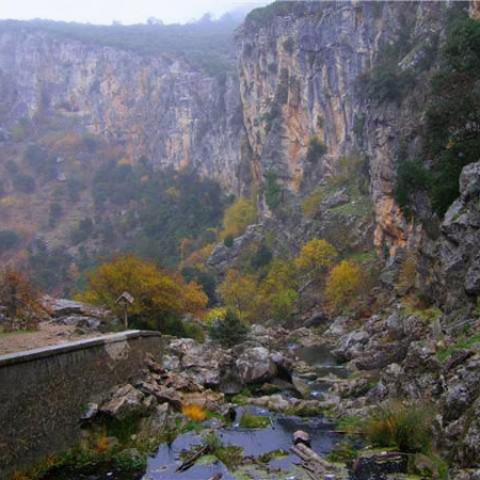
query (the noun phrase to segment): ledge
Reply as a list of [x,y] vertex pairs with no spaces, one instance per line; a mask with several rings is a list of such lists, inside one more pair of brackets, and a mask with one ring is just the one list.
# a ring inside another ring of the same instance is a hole
[[129,330],[123,332],[112,334],[104,335],[97,337],[41,348],[14,353],[6,355],[0,356],[0,368],[16,364],[23,363],[43,358],[62,354],[77,351],[88,349],[92,347],[105,345],[125,341],[131,339],[143,337],[164,337],[160,332],[139,330]]

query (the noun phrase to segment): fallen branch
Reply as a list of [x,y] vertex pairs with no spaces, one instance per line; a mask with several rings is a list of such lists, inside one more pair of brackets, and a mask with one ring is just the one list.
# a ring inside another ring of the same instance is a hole
[[182,463],[176,470],[176,472],[183,472],[187,470],[192,467],[195,463],[201,456],[205,455],[210,452],[210,445],[206,445],[203,447],[191,457]]

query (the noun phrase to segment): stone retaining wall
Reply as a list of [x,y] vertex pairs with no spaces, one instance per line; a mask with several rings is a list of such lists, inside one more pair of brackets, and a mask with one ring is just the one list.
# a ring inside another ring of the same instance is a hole
[[49,455],[55,454],[71,446],[78,440],[80,431],[78,420],[88,403],[103,394],[116,384],[127,383],[139,375],[143,361],[147,353],[151,353],[159,361],[163,350],[164,340],[158,332],[129,331],[57,346],[0,356],[0,480],[5,479],[15,470],[28,468]]

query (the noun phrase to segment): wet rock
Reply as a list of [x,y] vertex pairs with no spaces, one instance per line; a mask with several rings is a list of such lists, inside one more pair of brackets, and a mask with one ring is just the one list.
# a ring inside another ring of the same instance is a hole
[[139,390],[129,384],[127,384],[114,391],[114,392],[110,400],[100,406],[99,411],[112,417],[118,420],[123,420],[134,415],[143,415],[147,413],[148,407],[143,402],[145,395]]
[[383,453],[359,457],[353,462],[351,470],[352,477],[356,480],[375,480],[386,479],[388,475],[396,473],[407,473],[408,462],[408,458],[406,454],[390,452],[388,453]]

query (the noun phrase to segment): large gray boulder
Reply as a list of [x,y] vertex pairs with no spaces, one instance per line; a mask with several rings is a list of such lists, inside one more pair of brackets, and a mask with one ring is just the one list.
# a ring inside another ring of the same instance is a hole
[[238,370],[241,381],[245,384],[257,383],[267,381],[275,377],[277,373],[277,367],[271,356],[270,352],[264,347],[255,347],[250,349],[246,349],[235,362]]

